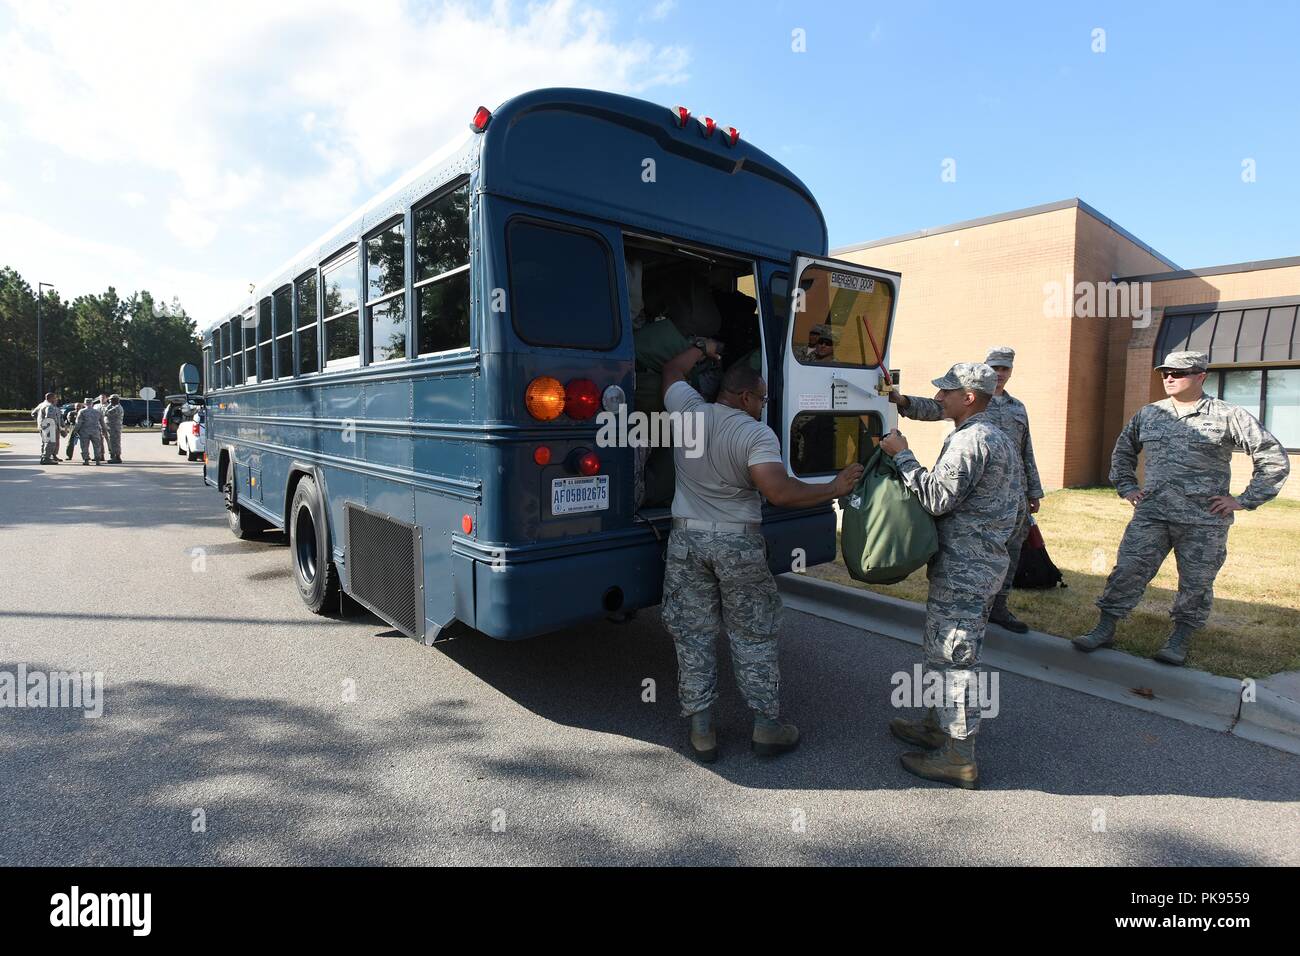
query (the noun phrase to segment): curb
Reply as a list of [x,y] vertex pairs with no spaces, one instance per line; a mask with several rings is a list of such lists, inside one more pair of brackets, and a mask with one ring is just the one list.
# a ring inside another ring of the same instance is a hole
[[[1300,756],[1300,702],[1267,686],[1268,680],[1254,681],[1255,701],[1243,701],[1243,682],[1191,669],[1172,667],[1107,648],[1089,654],[1079,653],[1067,639],[1031,630],[1025,634],[1014,634],[990,623],[984,639],[982,662],[1001,670],[1044,681],[1202,727],[1224,732]],[[776,577],[786,607],[920,646],[925,616],[923,605],[790,572]]]

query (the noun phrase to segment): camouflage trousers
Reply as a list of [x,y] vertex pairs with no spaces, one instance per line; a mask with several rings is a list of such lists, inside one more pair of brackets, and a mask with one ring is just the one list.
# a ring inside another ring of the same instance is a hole
[[675,643],[679,667],[678,684],[682,714],[686,717],[710,707],[718,699],[716,642],[724,627],[729,639],[735,680],[747,703],[756,712],[775,720],[779,715],[779,671],[777,638],[782,604],[768,564],[764,537],[757,533],[744,534],[673,529],[668,543],[661,617]]
[[110,459],[119,459],[121,456],[121,437],[122,433],[120,428],[114,429],[106,429],[105,436]]
[[103,460],[104,456],[103,438],[101,433],[95,433],[91,434],[80,434],[79,438],[81,445],[81,453],[84,460],[89,460],[91,451],[93,450],[95,460]]
[[1126,530],[1119,548],[1116,564],[1096,605],[1101,611],[1123,618],[1139,603],[1148,584],[1158,571],[1171,549],[1175,552],[1178,574],[1178,590],[1169,616],[1175,621],[1197,630],[1206,624],[1212,607],[1214,579],[1226,558],[1229,524],[1185,524],[1151,518],[1139,513],[1134,515]]
[[1026,506],[1022,510],[1015,530],[1006,545],[1009,561],[1009,565],[998,596],[1003,599],[1010,593],[1019,563],[1021,552],[1029,530],[1029,514]]

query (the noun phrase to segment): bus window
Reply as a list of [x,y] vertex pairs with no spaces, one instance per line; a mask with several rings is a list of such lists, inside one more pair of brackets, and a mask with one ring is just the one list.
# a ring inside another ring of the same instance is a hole
[[415,210],[415,284],[416,344],[417,354],[427,354],[470,346],[469,223],[469,186],[465,184]]
[[238,340],[239,328],[239,319],[232,319],[227,323],[223,346],[225,369],[223,375],[223,386],[229,388],[237,384],[237,381],[242,381],[242,370],[236,379],[235,369],[237,365],[242,369],[242,354]]
[[240,323],[242,331],[243,347],[243,359],[244,383],[255,383],[257,379],[257,349],[256,334],[258,330],[255,310],[250,309],[242,318]]
[[276,345],[276,378],[288,378],[294,375],[293,350],[293,334],[291,310],[291,289],[287,286],[276,291],[273,297],[273,327]]
[[350,253],[321,269],[321,277],[324,293],[324,320],[322,324],[325,344],[325,365],[330,366],[356,364],[360,354],[358,315],[358,260],[355,253]]
[[524,341],[534,345],[605,350],[617,344],[621,333],[610,254],[604,242],[592,233],[515,218],[506,229],[511,291],[510,303],[515,331]]
[[795,314],[794,355],[799,364],[874,367],[884,358],[877,355],[871,337],[883,349],[887,340],[894,295],[893,285],[888,282],[836,271],[828,266],[815,265],[805,269],[799,282],[805,306]]
[[374,363],[405,358],[407,337],[405,307],[404,259],[405,251],[403,223],[397,222],[377,235],[366,240],[367,272],[367,298],[366,311],[370,332],[371,351],[369,362]]
[[273,369],[273,340],[272,307],[272,300],[268,297],[261,300],[259,304],[258,332],[257,336],[258,344],[259,381],[267,381],[274,378]]
[[298,374],[308,374],[319,371],[317,289],[317,275],[313,272],[302,276],[294,285],[297,299]]

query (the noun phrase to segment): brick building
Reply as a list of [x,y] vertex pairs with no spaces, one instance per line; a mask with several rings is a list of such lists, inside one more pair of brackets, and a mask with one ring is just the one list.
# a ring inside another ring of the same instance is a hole
[[[835,258],[902,272],[901,294],[891,348],[891,366],[899,371],[904,392],[932,395],[930,380],[956,361],[982,359],[989,345],[1008,344],[1017,350],[1016,371],[1008,389],[1028,406],[1044,488],[1105,484],[1113,441],[1128,418],[1145,403],[1164,397],[1153,367],[1168,350],[1193,347],[1212,353],[1206,390],[1251,410],[1285,443],[1294,463],[1300,452],[1300,257],[1185,270],[1082,201],[1072,199],[832,250]],[[944,436],[944,428],[912,424],[907,437],[923,462],[934,460]],[[1240,454],[1234,464],[1234,492],[1243,490],[1250,463]],[[1283,495],[1300,499],[1300,482],[1289,482]]]

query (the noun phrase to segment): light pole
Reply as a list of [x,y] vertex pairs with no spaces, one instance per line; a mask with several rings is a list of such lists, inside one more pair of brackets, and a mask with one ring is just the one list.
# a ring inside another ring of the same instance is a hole
[[45,394],[43,376],[43,351],[42,347],[43,331],[41,316],[41,310],[42,288],[47,287],[53,289],[54,285],[50,283],[38,282],[38,289],[36,301],[37,347],[37,393],[43,399]]

